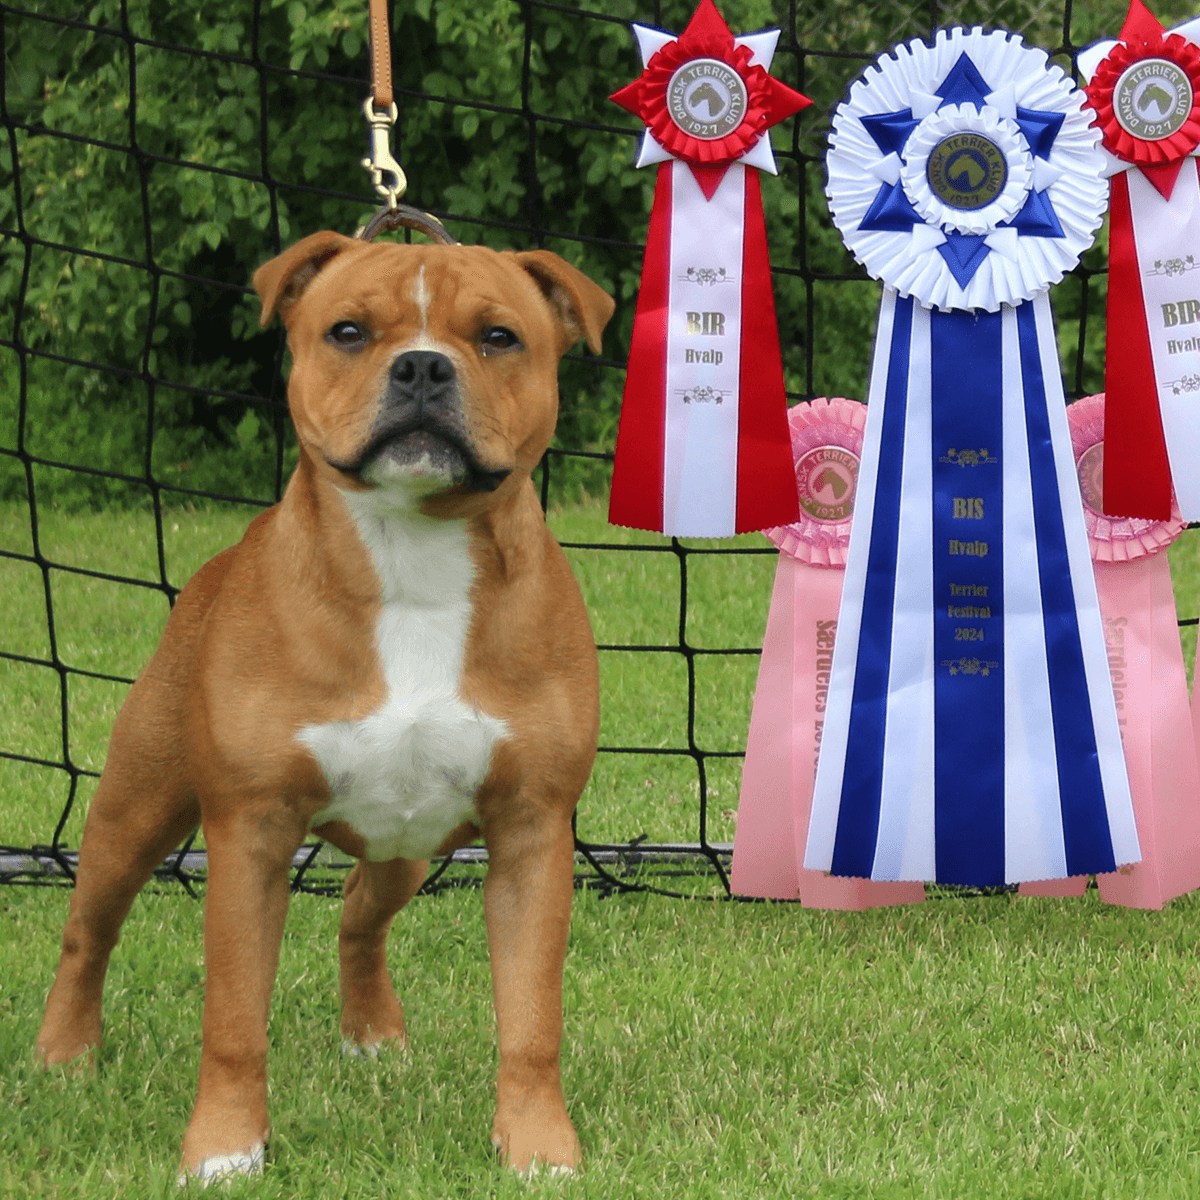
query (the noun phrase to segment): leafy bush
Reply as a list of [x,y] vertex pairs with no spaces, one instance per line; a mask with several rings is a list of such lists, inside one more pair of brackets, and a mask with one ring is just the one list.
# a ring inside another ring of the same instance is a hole
[[[361,0],[195,0],[187,5],[97,0],[82,18],[71,0],[27,0],[28,11],[4,14],[5,94],[11,137],[0,145],[0,227],[8,236],[0,270],[0,310],[12,314],[0,352],[0,448],[127,478],[34,467],[39,499],[70,506],[144,504],[153,485],[273,499],[295,458],[283,402],[281,333],[258,330],[258,304],[247,286],[253,268],[298,236],[320,228],[351,230],[375,205],[358,162],[364,150],[366,6]],[[393,144],[410,177],[409,201],[445,216],[457,238],[501,248],[543,245],[562,254],[615,294],[619,306],[600,360],[578,351],[564,364],[559,446],[611,451],[655,173],[633,168],[638,126],[605,98],[640,70],[627,22],[654,18],[633,0],[608,0],[603,13],[570,12],[511,0],[409,0],[395,6],[393,57],[401,113]],[[864,62],[897,39],[928,33],[927,5],[802,3],[794,13],[780,0],[724,0],[722,10],[735,31],[784,26],[774,72],[814,98],[815,106],[773,132],[781,176],[763,180],[788,389],[796,398],[818,393],[862,396],[879,291],[848,258],[827,214],[821,164],[829,115]],[[1064,35],[1059,0],[1001,0],[941,5],[942,23],[1006,23],[1051,49]],[[1060,319],[1074,333],[1087,302],[1092,316],[1081,386],[1094,384],[1102,326],[1094,286],[1061,289]],[[600,491],[607,471],[575,460],[555,464],[555,483]],[[1105,0],[1080,17],[1087,36],[1119,28],[1125,0]],[[0,499],[26,495],[25,465],[0,454]],[[664,27],[682,30],[694,5],[673,0],[660,6]]]

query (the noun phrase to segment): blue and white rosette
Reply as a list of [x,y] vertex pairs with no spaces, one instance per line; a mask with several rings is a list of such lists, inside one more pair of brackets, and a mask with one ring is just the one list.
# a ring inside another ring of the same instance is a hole
[[838,875],[988,886],[1112,870],[1140,856],[1068,426],[1048,291],[1091,243],[1107,206],[1104,164],[1082,95],[1047,56],[1004,31],[940,30],[932,48],[915,40],[876,60],[836,112],[828,161],[830,209],[849,249],[884,286],[868,399],[868,422],[804,865]]

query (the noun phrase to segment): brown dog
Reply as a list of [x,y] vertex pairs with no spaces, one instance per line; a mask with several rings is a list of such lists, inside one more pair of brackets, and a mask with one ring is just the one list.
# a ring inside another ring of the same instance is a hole
[[572,812],[591,769],[599,726],[596,654],[584,606],[564,556],[546,527],[530,478],[556,426],[558,359],[581,336],[596,350],[614,303],[599,287],[550,252],[498,253],[478,247],[364,244],[328,231],[310,236],[256,272],[264,325],[280,313],[293,358],[288,394],[301,454],[282,501],[253,522],[242,541],[204,566],[180,594],[160,644],[116,720],[104,773],[88,815],[62,954],[37,1046],[47,1065],[95,1051],[101,1036],[101,992],[109,957],[134,896],[172,847],[202,822],[210,862],[205,911],[206,988],[198,1095],[183,1144],[182,1170],[203,1178],[261,1169],[267,1136],[267,1019],[289,894],[289,864],[310,829],[360,860],[346,881],[339,939],[343,1036],[362,1048],[405,1041],[404,1017],[385,968],[385,938],[393,916],[419,889],[429,858],[483,836],[489,852],[485,902],[500,1050],[494,1142],[511,1167],[577,1166],[581,1154],[560,1086],[561,984],[572,890]]

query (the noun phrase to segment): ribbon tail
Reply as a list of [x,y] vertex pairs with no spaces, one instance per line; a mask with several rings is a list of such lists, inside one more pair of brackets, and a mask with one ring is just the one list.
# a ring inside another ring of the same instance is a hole
[[[798,893],[797,865],[793,847],[792,798],[810,785],[812,759],[809,760],[809,780],[793,776],[793,745],[812,745],[812,732],[793,716],[793,676],[805,669],[799,660],[804,650],[794,635],[794,613],[798,599],[797,578],[802,568],[796,559],[783,553],[779,557],[761,658],[748,737],[738,806],[730,885],[735,894],[794,900]],[[796,762],[797,774],[803,774],[803,760]],[[836,576],[841,573],[829,570],[822,575]],[[836,616],[836,598],[830,616]]]
[[[885,287],[881,304],[868,397],[867,419],[845,579],[804,862],[805,868],[868,879],[873,871],[880,815],[886,714],[892,642],[902,458],[906,448],[908,356],[912,340],[914,302]],[[919,864],[910,879],[929,878]]]
[[1106,903],[1156,910],[1172,899],[1200,887],[1200,780],[1168,558],[1160,552],[1132,563],[1096,563],[1096,577],[1109,645],[1110,662],[1143,857],[1140,863],[1098,878],[1101,899]]
[[977,887],[1103,871],[1139,859],[1138,844],[1072,453],[1048,296],[994,314],[929,312],[887,290],[880,319],[861,472],[805,861],[806,868],[880,880],[928,879]]
[[1109,273],[1107,311],[1106,399],[1105,404],[1103,504],[1105,514],[1168,521],[1172,515],[1171,478],[1139,268],[1126,172],[1119,173],[1111,181]]
[[[1025,735],[1028,780],[1009,772],[1006,789],[1009,813],[1007,881],[1011,882],[1094,873],[1139,860],[1140,853],[1076,471],[1065,411],[1049,299],[1044,293],[1016,310],[1006,334],[1006,367],[1015,370],[1023,419],[1006,421],[1005,448],[1010,470],[1024,461],[1029,487],[1006,488],[1006,494],[1028,506],[1024,514],[1008,513],[1006,524],[1019,521],[1028,530],[1029,550],[1010,538],[1006,547],[1006,605],[1010,616],[1037,608],[1040,640],[1028,625],[1005,630],[1010,656],[1006,696],[1009,730]],[[1038,567],[1034,575],[1028,569],[1030,550]]]
[[786,398],[759,175],[757,170],[746,169],[742,296],[742,333],[740,346],[736,531],[740,533],[788,524],[798,519],[799,511],[788,426]]
[[[792,756],[795,852],[797,864],[802,864],[810,821],[813,785],[818,748],[822,739],[827,700],[831,645],[835,643],[836,619],[844,571],[802,567],[796,573],[803,582],[803,591],[797,593],[795,632],[797,656],[793,687],[793,735]],[[901,904],[920,903],[926,899],[923,882],[893,882],[841,877],[799,866],[799,894],[802,907],[848,911]]]
[[615,525],[659,531],[663,528],[663,480],[670,255],[670,223],[672,200],[672,162],[659,166],[633,328],[616,447],[608,520]]

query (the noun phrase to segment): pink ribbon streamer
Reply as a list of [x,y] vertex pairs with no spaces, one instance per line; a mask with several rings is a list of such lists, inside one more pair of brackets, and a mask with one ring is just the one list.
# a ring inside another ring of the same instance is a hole
[[[1109,904],[1157,910],[1172,899],[1200,887],[1200,772],[1167,555],[1161,552],[1184,528],[1176,509],[1171,521],[1113,520],[1100,512],[1102,462],[1095,451],[1102,443],[1104,396],[1083,398],[1068,409],[1077,464],[1080,468],[1085,511],[1123,743],[1143,857],[1141,862],[1097,877],[1101,899]],[[1056,896],[1082,895],[1087,886],[1086,876],[1021,884],[1021,895]]]
[[[809,509],[823,510],[799,479],[801,520],[767,533],[781,547],[755,695],[738,810],[731,879],[734,893],[765,898],[800,900],[805,907],[851,910],[924,900],[922,883],[885,883],[837,877],[803,868],[815,771],[842,586],[850,518],[813,520],[806,515]],[[822,398],[790,409],[789,422],[797,475],[814,473],[806,464],[817,447],[833,449],[833,471],[843,470],[835,454],[839,447],[859,457],[866,410],[854,401]],[[853,496],[834,496],[837,486],[830,480],[828,497],[849,509]]]

